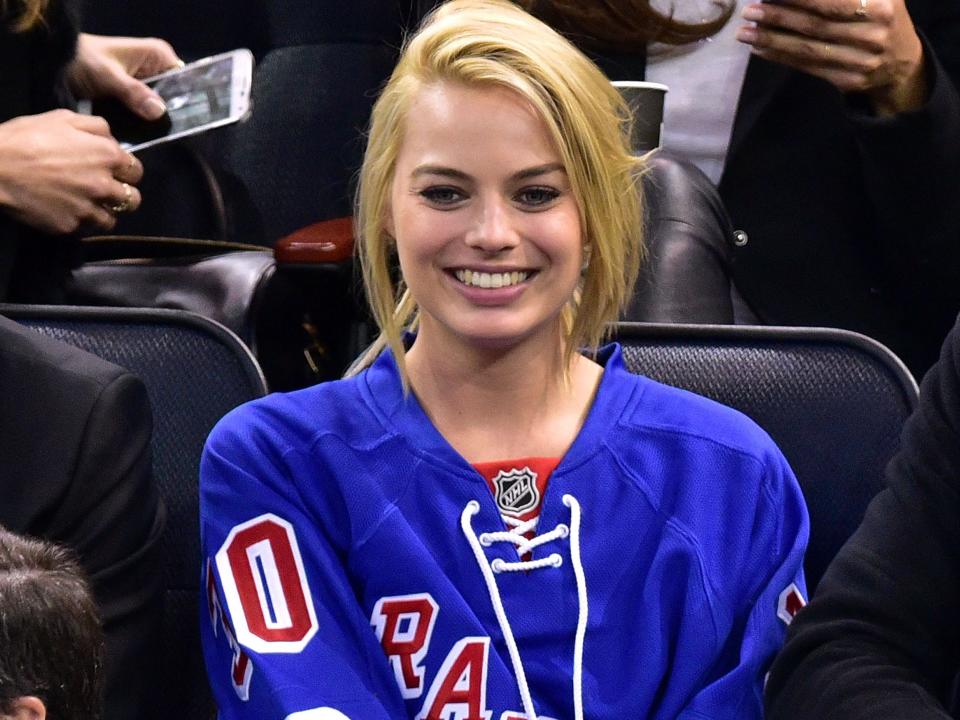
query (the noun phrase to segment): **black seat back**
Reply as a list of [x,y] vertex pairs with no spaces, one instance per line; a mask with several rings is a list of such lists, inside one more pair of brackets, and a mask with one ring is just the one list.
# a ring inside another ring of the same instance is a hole
[[227,236],[234,241],[270,246],[283,236],[318,221],[352,214],[353,180],[361,164],[364,145],[363,136],[378,89],[393,68],[396,49],[385,43],[326,42],[275,48],[266,54],[256,66],[251,94],[253,109],[248,120],[224,129],[215,146],[211,144],[208,154],[219,173],[227,214]]
[[889,350],[872,340],[848,331],[828,329],[689,325],[650,325],[623,323],[617,326],[615,338],[622,343],[626,365],[633,371],[671,385],[694,391],[742,411],[768,432],[790,462],[802,489],[810,512],[811,534],[805,565],[808,588],[812,592],[831,559],[859,524],[869,501],[882,486],[882,471],[898,445],[901,426],[916,404],[917,385],[904,366]]

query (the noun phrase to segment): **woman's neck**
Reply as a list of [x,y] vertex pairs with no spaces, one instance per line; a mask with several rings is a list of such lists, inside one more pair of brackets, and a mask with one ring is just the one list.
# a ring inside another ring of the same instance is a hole
[[428,416],[447,441],[470,463],[533,456],[558,457],[563,455],[575,438],[590,408],[602,371],[599,365],[576,353],[564,374],[563,346],[558,337],[555,343],[532,340],[507,348],[481,348],[454,342],[437,349],[421,334],[407,355],[407,369],[413,390]]

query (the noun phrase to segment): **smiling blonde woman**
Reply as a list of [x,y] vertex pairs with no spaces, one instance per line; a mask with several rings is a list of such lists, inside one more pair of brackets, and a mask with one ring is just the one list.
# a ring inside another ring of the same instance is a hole
[[367,288],[383,337],[355,377],[244,405],[220,423],[208,441],[201,469],[201,524],[207,571],[203,636],[209,673],[223,718],[485,719],[760,718],[762,678],[803,591],[801,561],[807,535],[806,512],[794,477],[771,440],[745,417],[717,404],[628,373],[616,345],[598,348],[606,322],[615,318],[631,287],[641,253],[636,162],[627,151],[624,106],[599,71],[559,35],[512,4],[495,0],[454,0],[431,17],[408,45],[374,110],[359,194],[360,240]]

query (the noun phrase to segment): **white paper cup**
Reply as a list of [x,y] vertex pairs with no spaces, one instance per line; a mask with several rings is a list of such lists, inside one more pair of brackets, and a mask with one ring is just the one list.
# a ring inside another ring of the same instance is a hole
[[610,83],[619,91],[629,107],[633,120],[631,132],[631,147],[634,153],[641,154],[660,147],[662,138],[664,103],[665,96],[669,89],[665,84],[642,81],[614,81]]

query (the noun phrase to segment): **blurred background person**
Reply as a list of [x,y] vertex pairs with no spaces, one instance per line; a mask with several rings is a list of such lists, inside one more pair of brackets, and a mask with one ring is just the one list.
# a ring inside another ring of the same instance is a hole
[[17,535],[0,526],[0,717],[4,720],[98,720],[102,715],[102,680],[104,641],[96,607],[81,568],[71,552],[52,543]]
[[103,119],[74,113],[75,98],[116,98],[145,120],[162,117],[166,109],[158,96],[139,80],[180,64],[179,58],[167,42],[155,39],[78,35],[77,13],[69,0],[0,0],[0,147],[0,299],[28,300],[56,298],[56,290],[70,261],[70,246],[60,240],[77,232],[107,230],[114,226],[117,214],[137,209],[141,199],[136,186],[144,173],[140,161],[120,147]]
[[960,104],[955,84],[960,74],[960,3],[928,0],[789,0],[773,3],[732,0],[722,3],[692,0],[663,5],[644,0],[518,0],[520,4],[554,25],[593,56],[612,80],[653,80],[670,86],[665,109],[664,149],[696,163],[718,186],[735,227],[746,232],[735,252],[732,274],[740,296],[738,322],[836,326],[862,332],[888,344],[918,376],[931,365],[960,305]]

